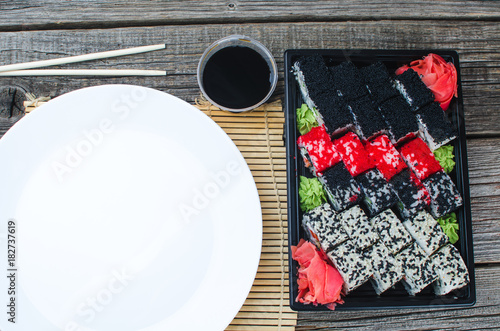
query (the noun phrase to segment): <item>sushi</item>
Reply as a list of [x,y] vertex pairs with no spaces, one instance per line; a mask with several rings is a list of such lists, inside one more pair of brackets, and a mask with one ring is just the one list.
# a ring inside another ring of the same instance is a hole
[[378,239],[376,232],[374,232],[372,226],[368,217],[362,209],[358,206],[354,206],[349,209],[342,212],[337,215],[351,241],[358,249],[362,250],[374,244]]
[[326,92],[327,86],[331,86],[332,82],[323,59],[320,55],[303,56],[293,64],[293,70],[301,92],[304,101],[310,109],[315,110],[317,107],[315,100],[320,98],[321,94]]
[[375,168],[368,171],[356,177],[356,180],[362,189],[364,196],[364,202],[369,212],[369,216],[374,216],[382,211],[391,207],[399,200],[393,189],[391,184],[387,182],[379,170]]
[[395,88],[390,77],[385,65],[380,62],[378,62],[368,66],[364,67],[359,70],[363,78],[364,82],[375,105],[379,105],[383,102],[399,95],[399,92]]
[[430,214],[425,211],[421,211],[412,219],[406,219],[403,224],[407,230],[427,255],[430,255],[448,243],[448,238],[438,223]]
[[419,128],[419,134],[425,141],[433,152],[440,147],[445,145],[456,138],[456,134],[445,113],[438,102],[433,102],[419,109],[416,114]]
[[354,120],[343,99],[333,87],[334,83],[330,72],[326,66],[323,59],[320,55],[303,56],[293,64],[293,70],[303,98],[308,107],[313,110],[317,120],[320,125],[325,125],[328,132],[332,134],[344,131],[353,126]]
[[425,209],[430,203],[430,196],[428,191],[413,173],[410,169],[405,169],[389,180],[398,197],[399,201],[397,205],[402,217],[406,219],[416,216],[418,212]]
[[468,270],[458,250],[453,245],[448,244],[436,252],[432,257],[433,263],[438,275],[437,279],[433,284],[434,291],[436,295],[445,295],[454,290],[459,289],[467,285],[470,281]]
[[406,164],[399,153],[386,135],[381,135],[368,142],[365,147],[367,149],[369,157],[373,163],[387,181],[390,181],[392,177],[400,172],[408,166]]
[[404,274],[401,263],[397,260],[394,257],[383,243],[379,241],[367,249],[363,252],[364,256],[371,262],[373,273],[371,280],[372,285],[378,296],[393,286],[403,278]]
[[349,132],[343,136],[333,141],[335,147],[344,162],[347,169],[352,176],[355,177],[372,168],[373,168],[373,165],[368,157],[368,154],[365,149],[361,141],[357,135],[353,132]]
[[317,101],[318,107],[318,111],[329,133],[333,135],[340,134],[348,130],[354,126],[354,119],[346,104],[342,98],[336,94],[331,90],[327,90]]
[[318,178],[322,184],[328,199],[336,211],[340,211],[354,205],[360,201],[363,197],[361,189],[359,185],[352,177],[345,167],[343,162],[339,162],[334,166],[328,169],[320,176]]
[[369,259],[365,256],[362,253],[351,240],[347,240],[339,245],[333,250],[327,253],[328,258],[329,258],[344,280],[343,293],[347,294],[368,281],[373,274],[373,271]]
[[403,285],[408,293],[413,296],[420,292],[429,285],[435,281],[438,277],[436,269],[432,261],[418,244],[414,243],[405,249],[396,256],[396,260],[402,264],[404,273],[403,280]]
[[394,81],[395,86],[403,96],[408,103],[411,107],[411,109],[415,111],[424,106],[428,104],[433,102],[435,99],[434,95],[430,89],[423,83],[418,73],[412,69],[408,69],[396,77]]
[[368,95],[368,91],[363,81],[361,74],[357,68],[353,63],[349,61],[345,61],[338,65],[329,68],[332,78],[334,82],[333,87],[337,90],[338,94],[348,101],[357,99],[362,97]]
[[331,251],[334,247],[348,239],[348,235],[337,216],[328,203],[326,203],[310,211],[303,216],[302,223],[303,227],[313,243],[315,243],[317,247],[322,249],[325,252]]
[[362,140],[368,140],[376,136],[387,132],[387,124],[381,115],[379,110],[373,104],[368,96],[363,96],[360,98],[349,102],[349,109],[354,118],[355,130],[356,132]]
[[361,68],[350,62],[339,63],[317,54],[299,58],[292,67],[304,101],[311,107],[319,125],[296,140],[305,164],[319,180],[329,201],[303,214],[302,226],[306,235],[318,248],[318,252],[327,257],[337,270],[343,282],[343,294],[347,294],[369,281],[379,296],[401,281],[409,295],[415,295],[432,284],[437,295],[443,295],[467,285],[469,281],[467,269],[458,251],[449,241],[436,218],[458,208],[463,203],[456,187],[434,156],[432,151],[452,141],[456,136],[446,115],[434,100],[434,96],[412,69],[392,78],[384,64],[380,62]]
[[430,195],[430,212],[434,218],[439,218],[459,208],[463,204],[463,200],[457,188],[449,176],[443,171],[439,171],[430,176],[422,182],[424,186]]
[[387,209],[370,220],[374,230],[378,235],[381,241],[389,251],[392,254],[396,254],[413,242],[413,239],[401,222],[391,209]]
[[415,114],[411,111],[409,106],[402,96],[398,96],[387,100],[380,104],[379,108],[383,116],[389,127],[389,135],[393,144],[396,145],[403,142],[407,139],[414,137],[418,134],[419,128]]
[[421,138],[416,138],[404,144],[404,145],[399,148],[400,153],[419,180],[424,180],[433,174],[437,172],[442,170],[440,163],[436,159],[434,155],[427,145]]
[[319,126],[317,127],[313,127],[307,134],[300,136],[297,140],[297,144],[300,149],[302,155],[305,163],[314,175],[320,175],[327,169],[341,161],[340,156],[335,149],[333,144],[330,139],[330,137],[323,126]]

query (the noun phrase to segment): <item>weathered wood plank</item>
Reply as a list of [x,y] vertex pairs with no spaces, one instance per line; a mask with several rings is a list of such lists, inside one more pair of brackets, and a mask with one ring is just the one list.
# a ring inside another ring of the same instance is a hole
[[389,0],[381,1],[351,1],[347,0],[327,1],[262,1],[258,0],[236,1],[158,1],[140,0],[121,2],[117,4],[104,0],[79,0],[73,1],[43,0],[35,2],[28,0],[13,1],[1,0],[2,20],[0,20],[0,30],[22,30],[56,28],[96,27],[139,26],[149,25],[252,22],[269,21],[281,22],[302,21],[374,20],[387,19],[450,19],[471,20],[486,19],[491,20],[500,18],[500,9],[496,1],[466,1],[452,0],[434,1],[430,0],[416,1]]
[[492,134],[500,135],[500,55],[497,50],[500,46],[500,26],[498,22],[450,21],[428,21],[424,23],[413,21],[371,21],[365,22],[296,23],[236,24],[222,24],[195,26],[167,26],[88,30],[31,31],[0,33],[1,64],[38,60],[70,55],[165,42],[168,48],[163,51],[65,66],[65,68],[130,68],[165,69],[168,73],[167,77],[87,78],[75,77],[57,77],[17,78],[1,77],[0,86],[7,85],[16,86],[34,94],[56,96],[75,89],[93,85],[118,83],[143,85],[171,93],[192,103],[200,94],[196,79],[197,63],[203,51],[213,41],[228,34],[240,33],[254,37],[268,46],[273,53],[280,68],[280,80],[274,98],[283,97],[283,51],[292,48],[333,48],[406,49],[419,49],[444,48],[457,50],[460,56],[467,132],[472,135]]
[[500,324],[500,295],[498,294],[500,266],[496,266],[476,268],[476,284],[477,302],[475,306],[466,308],[434,309],[411,309],[389,310],[357,311],[311,312],[299,312],[298,317],[297,331],[335,329],[343,330],[348,329],[379,330],[382,325],[384,330],[421,329],[430,330],[452,330],[497,329]]
[[15,87],[6,86],[4,87],[0,87],[0,118],[10,121],[14,121],[23,115],[24,108],[23,106],[23,102],[26,98],[22,90]]
[[498,161],[500,158],[500,139],[473,139],[468,141],[468,159],[470,183],[471,203],[471,210],[473,229],[474,253],[476,263],[500,262],[500,165]]

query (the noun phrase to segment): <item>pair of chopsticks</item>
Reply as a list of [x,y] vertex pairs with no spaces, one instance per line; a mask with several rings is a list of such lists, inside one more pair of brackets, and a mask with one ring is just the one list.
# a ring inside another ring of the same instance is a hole
[[157,70],[109,69],[39,69],[33,70],[31,69],[66,64],[115,57],[148,52],[166,48],[166,44],[156,44],[158,45],[143,46],[125,49],[86,54],[54,59],[13,64],[0,66],[0,76],[165,76],[167,71]]

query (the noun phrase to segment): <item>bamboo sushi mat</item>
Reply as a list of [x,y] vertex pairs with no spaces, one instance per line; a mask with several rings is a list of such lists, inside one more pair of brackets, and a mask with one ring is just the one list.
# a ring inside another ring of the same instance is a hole
[[245,159],[253,175],[258,191],[262,208],[263,226],[263,240],[262,251],[257,274],[250,292],[243,306],[226,330],[287,330],[294,330],[298,314],[290,309],[289,302],[287,211],[286,152],[283,139],[284,113],[280,101],[264,105],[250,112],[238,113],[233,113],[222,111],[204,101],[199,101],[194,105],[210,117],[226,132],[236,145]]

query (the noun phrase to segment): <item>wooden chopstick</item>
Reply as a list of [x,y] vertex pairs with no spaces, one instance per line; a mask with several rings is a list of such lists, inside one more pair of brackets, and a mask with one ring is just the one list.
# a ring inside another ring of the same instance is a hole
[[0,72],[38,68],[57,65],[80,62],[113,57],[142,53],[163,49],[167,46],[164,44],[158,44],[156,45],[143,46],[125,49],[101,52],[53,59],[20,63],[0,66]]
[[157,70],[145,70],[123,69],[37,69],[32,70],[18,70],[12,71],[0,72],[0,76],[165,76],[167,71]]

